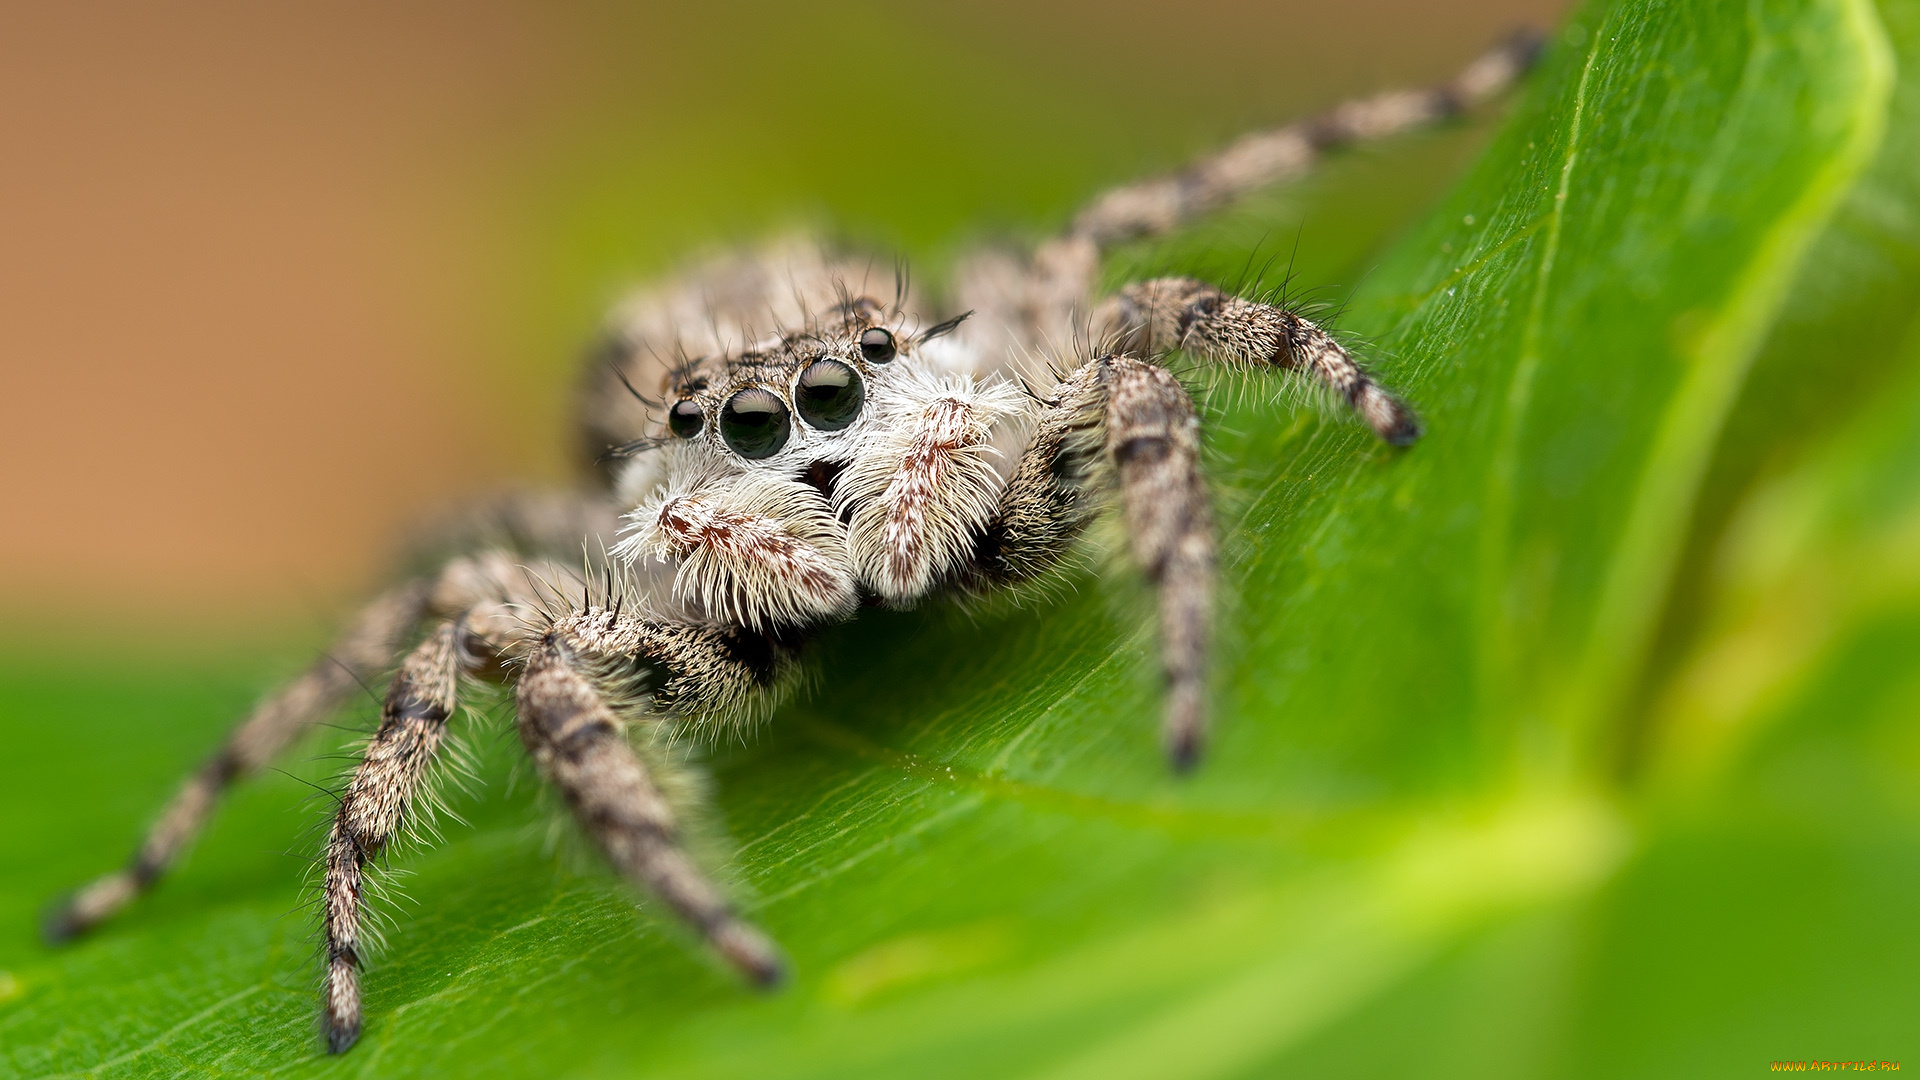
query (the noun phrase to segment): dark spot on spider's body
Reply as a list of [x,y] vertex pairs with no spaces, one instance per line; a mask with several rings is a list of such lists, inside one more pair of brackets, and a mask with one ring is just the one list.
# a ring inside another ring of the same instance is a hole
[[396,704],[390,700],[387,705],[395,720],[424,720],[431,723],[442,723],[449,717],[448,711],[438,703],[423,700],[410,696]]
[[1275,350],[1269,361],[1273,366],[1287,370],[1298,370],[1302,365],[1301,357],[1306,346],[1306,334],[1298,318],[1288,313],[1282,313],[1282,326]]
[[1057,482],[1063,484],[1075,484],[1081,482],[1091,471],[1101,452],[1096,448],[1086,445],[1082,440],[1073,439],[1065,441],[1054,455],[1048,474]]
[[801,478],[803,483],[817,490],[831,502],[838,479],[847,466],[843,463],[817,460],[810,463]]
[[1008,528],[1003,521],[996,520],[991,522],[977,534],[974,540],[973,561],[991,574],[1003,575],[1007,569],[1005,555],[1009,542]]
[[775,628],[759,632],[740,627],[724,634],[718,642],[728,659],[748,669],[757,685],[771,686],[778,675],[782,661],[790,657],[799,645],[801,631],[791,628]]

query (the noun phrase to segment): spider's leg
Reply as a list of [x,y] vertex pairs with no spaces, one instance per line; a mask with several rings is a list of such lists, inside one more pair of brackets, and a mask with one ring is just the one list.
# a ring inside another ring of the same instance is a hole
[[1044,405],[1033,437],[976,552],[976,571],[988,584],[1010,584],[1032,578],[1057,562],[1100,504],[1098,488],[1117,487],[1132,556],[1157,589],[1162,664],[1168,682],[1163,731],[1165,747],[1176,768],[1188,768],[1196,761],[1206,735],[1205,678],[1211,631],[1215,551],[1210,500],[1199,463],[1199,425],[1193,402],[1182,386],[1166,370],[1130,357],[1107,356],[1072,371]]
[[1422,433],[1417,418],[1405,404],[1374,381],[1345,347],[1324,329],[1294,310],[1242,299],[1190,278],[1164,278],[1130,285],[1101,306],[1094,323],[1141,355],[1157,356],[1178,347],[1209,361],[1243,369],[1279,368],[1303,372],[1343,399],[1386,441],[1399,447],[1411,444]]
[[365,952],[362,929],[367,897],[366,866],[386,851],[395,835],[418,817],[433,764],[447,736],[447,722],[458,704],[458,683],[462,671],[497,677],[523,653],[530,635],[528,616],[583,586],[581,576],[561,564],[544,560],[523,564],[512,555],[493,550],[448,562],[433,584],[428,607],[442,619],[406,657],[390,683],[379,723],[343,793],[328,836],[322,867],[321,921],[326,967],[323,978],[323,1018],[329,1052],[341,1053],[357,1041],[362,1019],[359,974]]
[[[1530,68],[1543,42],[1537,33],[1523,30],[1476,59],[1452,80],[1426,89],[1393,91],[1346,102],[1307,120],[1246,135],[1220,151],[1193,161],[1177,173],[1114,188],[1096,197],[1061,234],[1041,245],[1025,268],[1024,281],[1015,283],[998,263],[975,259],[960,275],[960,306],[979,309],[985,322],[1026,328],[1015,337],[1020,348],[1063,347],[1081,328],[1094,298],[1102,257],[1122,242],[1165,234],[1262,189],[1307,173],[1329,149],[1388,137],[1454,116],[1502,94]],[[1091,343],[1096,350],[1113,347],[1096,336]]]
[[364,867],[381,854],[406,820],[446,734],[446,722],[455,709],[462,653],[460,625],[448,620],[439,624],[408,656],[392,680],[383,708],[382,718],[341,798],[327,841],[322,884],[322,919],[326,964],[323,992],[324,1023],[329,1052],[342,1053],[357,1040],[362,1022],[358,974],[363,952],[361,922],[365,900]]
[[1266,187],[1305,174],[1325,150],[1388,137],[1458,115],[1503,93],[1531,67],[1541,48],[1542,36],[1531,30],[1518,32],[1473,61],[1453,79],[1428,88],[1390,91],[1345,102],[1307,120],[1245,135],[1220,151],[1194,161],[1176,174],[1115,188],[1099,196],[1076,217],[1069,234],[1086,238],[1102,249],[1138,237],[1160,235]]
[[125,868],[95,880],[65,901],[49,917],[44,930],[50,939],[63,940],[86,931],[125,906],[166,871],[204,825],[227,786],[267,765],[312,725],[339,707],[363,680],[378,677],[420,618],[427,598],[425,585],[409,585],[389,593],[367,607],[328,653],[259,707],[231,733],[223,747],[188,779],[169,804]]
[[649,620],[597,609],[565,616],[529,651],[517,690],[520,733],[541,771],[560,791],[585,831],[623,875],[647,887],[704,937],[730,963],[755,982],[767,986],[780,980],[783,966],[777,950],[765,936],[737,916],[719,888],[705,876],[681,846],[679,823],[658,778],[628,741],[626,718],[614,702],[640,688],[652,688],[649,709],[732,710],[771,687],[785,659],[771,646],[757,655],[748,642],[717,628]]

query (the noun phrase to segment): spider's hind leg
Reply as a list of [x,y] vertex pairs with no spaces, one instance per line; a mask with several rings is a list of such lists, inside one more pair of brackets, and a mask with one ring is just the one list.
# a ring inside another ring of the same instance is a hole
[[[1113,188],[1095,197],[1063,232],[1041,245],[1025,267],[1000,256],[975,257],[959,272],[959,307],[979,310],[982,324],[1018,328],[1003,335],[1006,345],[1031,350],[1071,340],[1093,305],[1103,259],[1122,243],[1168,234],[1265,188],[1306,175],[1330,149],[1378,140],[1445,120],[1501,95],[1526,73],[1540,52],[1542,37],[1522,30],[1480,56],[1451,80],[1422,89],[1393,91],[1353,100],[1303,121],[1245,135],[1217,152],[1193,160],[1177,172]],[[1096,335],[1099,349],[1111,347]]]
[[1544,41],[1537,32],[1522,29],[1472,61],[1451,80],[1424,88],[1390,91],[1348,101],[1307,120],[1245,135],[1221,150],[1188,163],[1180,172],[1112,189],[1097,197],[1074,221],[1070,235],[1084,238],[1102,251],[1132,238],[1161,235],[1276,183],[1303,175],[1330,149],[1382,139],[1454,117],[1505,92],[1533,65]]

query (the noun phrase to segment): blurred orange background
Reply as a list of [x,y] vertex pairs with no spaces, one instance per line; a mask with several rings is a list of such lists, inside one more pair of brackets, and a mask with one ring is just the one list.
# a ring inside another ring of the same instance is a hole
[[981,233],[1031,234],[1057,223],[1094,189],[1354,93],[1443,77],[1513,26],[1557,22],[1561,0],[1124,3],[992,0],[969,5],[649,6],[495,3],[10,5],[0,22],[0,520],[0,586],[14,637],[30,626],[132,639],[171,627],[226,636],[335,611],[376,581],[398,528],[466,494],[517,482],[565,482],[562,429],[578,344],[619,289],[708,246],[810,221],[935,261]]

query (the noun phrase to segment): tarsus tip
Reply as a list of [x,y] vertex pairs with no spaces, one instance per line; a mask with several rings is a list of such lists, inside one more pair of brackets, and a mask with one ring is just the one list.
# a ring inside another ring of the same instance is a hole
[[327,1050],[329,1054],[337,1055],[345,1052],[357,1042],[361,1032],[359,1022],[340,1024],[329,1021],[327,1025],[326,1034]]
[[750,971],[748,976],[756,988],[769,991],[777,990],[785,985],[789,976],[787,965],[777,957],[770,957],[760,966]]
[[61,902],[44,916],[41,925],[41,935],[44,942],[52,947],[67,944],[84,932],[87,926],[76,916],[69,902]]
[[743,923],[735,922],[716,936],[715,942],[726,959],[756,988],[770,990],[780,987],[787,979],[786,963],[777,948],[764,935]]
[[1197,767],[1202,755],[1202,740],[1197,732],[1184,732],[1169,738],[1166,751],[1170,766],[1176,774],[1185,775],[1192,773]]

